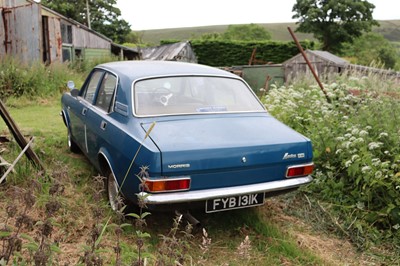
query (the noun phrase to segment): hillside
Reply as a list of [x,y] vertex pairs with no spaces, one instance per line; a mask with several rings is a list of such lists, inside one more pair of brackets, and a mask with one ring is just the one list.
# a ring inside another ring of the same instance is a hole
[[[217,25],[215,26],[189,27],[183,28],[160,29],[152,30],[147,30],[138,32],[142,37],[143,42],[155,44],[159,44],[160,40],[174,39],[181,40],[195,39],[206,33],[222,33],[227,29],[228,25]],[[267,30],[271,33],[273,41],[274,40],[290,41],[291,39],[290,35],[286,27],[291,27],[294,31],[297,27],[295,23],[270,23],[268,24],[260,24]],[[312,40],[313,38],[311,34],[296,33],[296,36],[301,40],[307,39]]]
[[[215,26],[189,27],[183,28],[160,29],[152,30],[147,30],[138,32],[142,37],[143,42],[158,45],[161,40],[173,39],[180,40],[188,40],[197,38],[206,33],[222,33],[227,29],[228,25],[217,25]],[[380,25],[379,27],[374,27],[373,31],[376,32],[381,33],[384,37],[393,42],[400,42],[400,20],[387,20],[383,21],[379,21]],[[270,23],[266,24],[260,24],[271,33],[273,40],[288,41],[292,40],[287,28],[287,27],[291,27],[294,31],[297,27],[295,23]],[[312,34],[295,33],[299,40],[313,40]]]

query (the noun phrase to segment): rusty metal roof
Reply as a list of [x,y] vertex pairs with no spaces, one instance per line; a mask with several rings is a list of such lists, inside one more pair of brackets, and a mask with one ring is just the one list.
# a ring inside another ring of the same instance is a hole
[[[308,56],[312,55],[321,59],[322,60],[340,67],[344,67],[350,64],[349,63],[349,62],[331,53],[326,51],[316,50],[306,50],[305,52]],[[287,65],[291,63],[292,63],[293,59],[302,58],[301,52],[295,56],[289,59],[282,63],[283,65]]]
[[180,42],[153,47],[142,48],[140,52],[143,60],[152,60],[173,61],[179,61],[197,63],[197,59],[195,55],[191,45],[189,41]]
[[308,52],[313,54],[320,58],[333,63],[336,65],[340,65],[344,66],[349,64],[349,62],[331,53],[326,51],[316,50],[307,50]]

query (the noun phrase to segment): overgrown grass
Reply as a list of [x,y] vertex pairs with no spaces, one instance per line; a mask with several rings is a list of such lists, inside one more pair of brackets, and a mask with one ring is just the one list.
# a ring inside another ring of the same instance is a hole
[[65,65],[55,63],[50,66],[46,66],[41,63],[23,64],[13,57],[5,56],[0,59],[0,94],[1,100],[12,96],[19,97],[23,96],[32,99],[55,96],[66,89],[66,82],[71,79],[82,80],[82,75],[73,71]]
[[312,81],[305,79],[287,87],[273,88],[263,100],[268,110],[276,117],[312,140],[316,166],[315,181],[307,189],[312,198],[322,200],[321,207],[335,217],[334,224],[347,236],[362,249],[389,239],[397,245],[400,243],[400,103],[400,86],[398,82],[383,79],[378,75],[359,76],[355,73],[348,73],[352,76],[337,76],[334,81],[324,86],[332,103],[327,102],[319,87]]

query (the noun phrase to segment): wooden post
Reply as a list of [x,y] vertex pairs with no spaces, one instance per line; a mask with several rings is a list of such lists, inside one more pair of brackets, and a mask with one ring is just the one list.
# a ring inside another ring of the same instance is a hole
[[301,45],[294,34],[290,27],[288,27],[289,32],[291,35],[303,57],[311,71],[319,86],[324,94],[326,98],[328,103],[330,103],[331,102],[324,87],[310,62],[307,57]]
[[[27,145],[28,144],[25,138],[24,138],[16,124],[6,109],[5,106],[1,100],[0,101],[0,114],[8,127],[19,145],[23,150]],[[37,155],[36,155],[32,149],[28,146],[26,153],[25,153],[29,160],[30,160],[41,170],[45,170],[45,169]]]

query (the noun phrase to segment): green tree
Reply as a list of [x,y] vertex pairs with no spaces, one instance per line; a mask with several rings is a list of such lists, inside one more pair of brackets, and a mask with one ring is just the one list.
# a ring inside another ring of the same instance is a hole
[[89,27],[88,19],[87,4],[89,5],[89,9],[90,25],[92,29],[102,34],[116,42],[121,43],[125,42],[128,34],[131,32],[130,26],[128,22],[121,18],[121,11],[116,6],[116,0],[71,0],[67,1],[63,0],[42,0],[41,3],[47,7],[58,12],[63,15],[79,22]]
[[299,19],[299,26],[296,31],[315,34],[313,36],[322,43],[322,49],[328,51],[335,52],[339,52],[345,42],[351,43],[356,38],[361,36],[365,32],[371,31],[372,26],[380,24],[372,18],[372,14],[375,6],[367,1],[363,0],[297,0],[292,11],[296,13],[292,18]]
[[375,33],[366,33],[361,36],[353,41],[353,43],[349,43],[344,45],[343,55],[357,58],[355,63],[362,65],[369,65],[374,62],[380,64],[384,64],[384,67],[393,69],[395,67],[398,56],[395,47],[386,39],[382,35]]
[[226,40],[252,41],[257,41],[270,40],[271,38],[271,34],[263,27],[259,25],[255,24],[251,23],[253,24],[241,25],[229,25],[227,30],[222,34],[222,38]]

